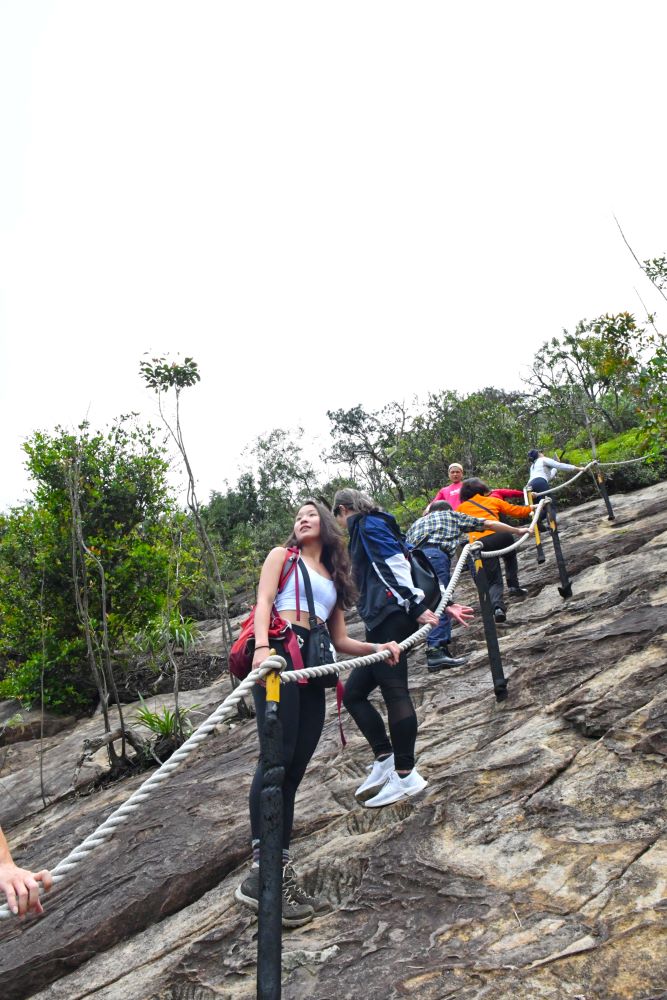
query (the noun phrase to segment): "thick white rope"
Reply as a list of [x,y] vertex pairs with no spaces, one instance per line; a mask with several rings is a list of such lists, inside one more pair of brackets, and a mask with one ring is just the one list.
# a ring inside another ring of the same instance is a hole
[[529,525],[526,526],[528,530],[526,534],[521,535],[515,543],[503,549],[490,551],[483,550],[479,553],[482,559],[489,559],[504,555],[517,550],[530,538],[533,530],[541,514],[543,507],[550,502],[550,497],[544,496],[539,502],[533,514]]
[[[246,693],[250,692],[255,682],[274,669],[281,671],[281,681],[285,683],[297,681],[301,678],[317,677],[359,666],[365,666],[387,659],[390,655],[387,650],[331,664],[285,672],[286,661],[278,655],[269,656],[258,668],[251,671],[244,679],[166,762],[136,789],[134,793],[79,845],[52,869],[53,880],[56,884],[62,880],[93,851],[111,838],[117,828],[127,821],[131,816],[159,785],[166,781],[191,753],[226,719],[236,714],[236,707]],[[468,543],[464,548],[434,614],[440,615],[453,594],[466,562],[468,553],[476,548]],[[427,624],[398,644],[401,651],[407,651],[420,642],[430,633],[433,626]],[[0,921],[13,915],[6,904],[0,906]]]
[[[531,491],[534,497],[543,497],[559,491],[565,488],[573,483],[585,473],[598,464],[594,461],[591,461],[582,469],[577,472],[572,478],[557,486],[549,487],[549,489],[541,492],[537,492]],[[530,489],[529,484],[523,489],[526,491]]]
[[653,456],[649,455],[646,455],[641,457],[628,460],[619,461],[613,462],[596,462],[597,465],[603,467],[620,466],[642,462],[646,461]]
[[[539,497],[559,491],[570,485],[574,482],[587,471],[596,467],[614,467],[628,465],[646,461],[652,456],[646,455],[641,457],[627,460],[611,462],[600,462],[597,460],[590,461],[583,469],[578,471],[575,476],[560,485],[551,487],[546,491],[539,493],[533,492],[534,497]],[[524,489],[528,490],[528,486]]]

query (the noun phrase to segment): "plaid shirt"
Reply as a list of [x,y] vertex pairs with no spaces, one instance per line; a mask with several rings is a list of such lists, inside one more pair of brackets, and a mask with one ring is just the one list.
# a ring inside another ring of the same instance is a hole
[[485,531],[484,519],[453,511],[441,510],[432,512],[418,519],[409,529],[406,535],[407,542],[413,546],[428,544],[440,548],[451,556],[455,553],[461,534],[470,531]]

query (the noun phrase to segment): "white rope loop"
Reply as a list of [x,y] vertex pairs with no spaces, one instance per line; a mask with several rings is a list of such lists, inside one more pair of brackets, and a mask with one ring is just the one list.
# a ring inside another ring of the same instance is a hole
[[539,502],[533,514],[529,525],[527,525],[528,532],[519,537],[517,541],[511,545],[500,550],[486,551],[482,550],[479,554],[482,559],[489,559],[504,555],[517,550],[531,537],[531,533],[541,515],[543,507],[550,503],[550,497],[544,496]]
[[[591,461],[582,469],[577,472],[572,478],[557,486],[551,487],[547,490],[540,492],[531,491],[534,497],[544,497],[553,493],[560,491],[573,483],[585,473],[598,464],[596,461]],[[529,484],[524,489],[529,490]]]
[[[611,462],[601,462],[595,459],[590,461],[583,469],[578,471],[572,478],[557,486],[550,487],[549,490],[538,493],[533,491],[533,497],[541,497],[561,490],[570,485],[586,472],[597,467],[601,468],[605,468],[629,465],[646,461],[652,457],[650,454],[636,458],[626,460]],[[528,485],[524,491],[528,490]]]

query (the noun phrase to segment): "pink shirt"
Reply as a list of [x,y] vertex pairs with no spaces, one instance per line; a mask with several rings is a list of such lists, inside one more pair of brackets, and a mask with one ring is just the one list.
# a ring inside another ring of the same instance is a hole
[[447,486],[443,487],[433,499],[432,503],[439,500],[444,500],[451,504],[452,510],[456,510],[460,503],[460,494],[462,486],[462,482],[457,483],[452,483]]

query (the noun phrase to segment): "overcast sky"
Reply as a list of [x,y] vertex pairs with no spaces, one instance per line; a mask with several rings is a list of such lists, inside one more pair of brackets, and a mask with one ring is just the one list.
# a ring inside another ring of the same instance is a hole
[[327,445],[325,409],[362,403],[370,407],[447,388],[465,392],[488,385],[513,389],[542,341],[583,318],[627,309],[643,316],[636,288],[651,310],[661,303],[619,238],[614,212],[641,259],[667,253],[665,178],[665,51],[667,4],[660,2],[388,2],[205,2],[201,0],[0,0],[0,510],[28,494],[20,443],[35,430],[75,425],[86,416],[96,428],[130,409],[155,420],[155,403],[137,374],[144,353],[194,356],[203,381],[184,395],[184,427],[202,498],[236,479],[254,435],[302,423],[314,447]]

